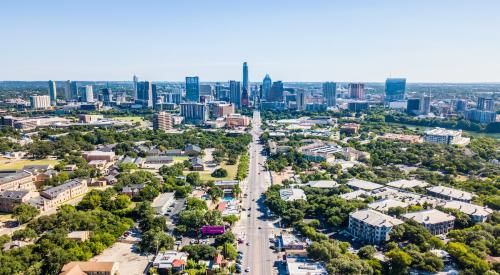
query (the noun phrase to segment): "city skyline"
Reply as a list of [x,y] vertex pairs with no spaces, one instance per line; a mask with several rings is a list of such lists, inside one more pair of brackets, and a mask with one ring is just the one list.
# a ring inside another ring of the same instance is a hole
[[[417,3],[400,3],[396,1],[367,2],[362,4],[332,1],[315,1],[314,5],[297,1],[234,3],[230,1],[177,3],[171,4],[152,2],[140,5],[127,1],[99,3],[95,2],[76,3],[27,1],[22,7],[17,3],[3,3],[4,15],[0,20],[0,30],[13,42],[0,44],[0,56],[4,65],[0,70],[3,80],[46,80],[50,79],[103,80],[128,80],[134,74],[150,81],[180,81],[189,75],[199,75],[201,82],[235,79],[241,80],[241,63],[246,60],[250,66],[250,82],[261,81],[266,73],[285,82],[383,82],[386,78],[406,77],[409,83],[467,83],[500,82],[500,56],[495,48],[500,42],[495,32],[500,20],[494,13],[500,6],[497,1],[483,1],[481,5],[464,1],[421,1]],[[73,20],[84,13],[87,20]]]

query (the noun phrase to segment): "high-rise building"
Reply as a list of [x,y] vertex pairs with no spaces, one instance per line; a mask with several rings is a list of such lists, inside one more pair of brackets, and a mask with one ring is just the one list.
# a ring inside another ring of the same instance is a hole
[[137,100],[138,88],[138,83],[139,79],[135,74],[133,77],[133,93],[132,95],[133,101]]
[[35,95],[30,97],[31,108],[34,109],[45,109],[50,108],[51,104],[51,100],[50,96],[44,95]]
[[103,104],[106,106],[111,106],[112,102],[113,102],[112,91],[110,88],[103,88],[102,90]]
[[263,78],[262,89],[262,98],[269,101],[269,97],[272,85],[272,81],[269,75],[267,73],[264,79]]
[[186,91],[186,100],[192,102],[199,102],[200,98],[200,92],[199,79],[196,75],[195,77],[186,77],[185,81]]
[[156,130],[160,130],[167,131],[172,129],[173,127],[173,123],[171,114],[167,112],[163,111],[160,112],[154,115],[153,124],[153,129]]
[[421,105],[420,114],[423,115],[429,115],[431,108],[431,96],[423,96],[421,101]]
[[336,104],[336,83],[334,82],[325,82],[322,87],[323,95],[325,98],[328,107],[329,106],[335,106]]
[[56,105],[57,97],[57,90],[55,81],[49,80],[48,83],[49,94],[52,107]]
[[229,102],[233,104],[237,110],[241,108],[241,83],[238,81],[231,80],[229,84]]
[[81,96],[81,102],[94,102],[94,98],[93,89],[92,85],[87,85],[80,88],[82,89]]
[[284,101],[284,91],[283,82],[281,81],[275,81],[277,82],[273,82],[268,96],[268,101],[270,101],[279,102]]
[[364,84],[362,83],[349,83],[349,92],[350,98],[357,99],[364,99]]
[[468,103],[467,100],[461,99],[459,100],[457,100],[455,104],[455,111],[458,112],[462,112],[466,111],[467,107],[468,107]]
[[496,113],[492,111],[485,111],[476,109],[472,109],[470,110],[466,110],[464,113],[464,117],[468,120],[475,121],[481,123],[488,123],[495,122],[496,120]]
[[494,101],[492,98],[488,98],[480,97],[479,96],[477,104],[477,108],[478,110],[487,111],[493,111],[494,109]]
[[153,86],[151,82],[149,81],[144,81],[142,82],[138,82],[137,85],[137,98],[135,101],[136,104],[139,104],[147,108],[152,108],[153,106]]
[[407,106],[406,111],[407,113],[412,115],[416,115],[420,113],[421,106],[421,99],[417,98],[407,99]]
[[71,87],[70,86],[71,93],[70,98],[71,100],[75,100],[77,101],[79,97],[78,88],[78,83],[76,81],[74,81],[70,83]]
[[306,100],[307,95],[305,90],[303,89],[297,89],[296,94],[296,101],[297,109],[303,111],[301,110],[305,110]]
[[200,84],[199,86],[199,90],[200,96],[212,96],[212,86],[209,84]]
[[71,82],[72,81],[69,80],[65,81],[64,88],[64,97],[66,101],[70,100],[72,99],[71,92]]
[[221,84],[222,83],[217,82],[215,86],[215,98],[220,101],[229,101],[229,91],[228,87]]
[[161,102],[159,102],[158,92],[157,89],[157,85],[155,84],[153,84],[151,85],[152,89],[152,106],[153,108],[157,108],[158,104],[161,104]]
[[249,95],[250,91],[249,88],[249,84],[248,67],[247,62],[244,62],[243,65],[243,76],[242,83],[243,87],[242,88],[241,105],[245,107],[249,106]]
[[164,94],[163,94],[165,103],[169,103],[180,104],[182,100],[182,90],[178,89],[173,89]]
[[181,114],[184,118],[184,122],[190,124],[201,125],[205,123],[209,118],[209,114],[207,105],[203,103],[192,102],[188,102],[186,103],[182,103],[180,104],[181,108]]
[[386,102],[399,101],[404,100],[405,96],[406,83],[406,79],[404,78],[387,78],[385,84],[385,100]]

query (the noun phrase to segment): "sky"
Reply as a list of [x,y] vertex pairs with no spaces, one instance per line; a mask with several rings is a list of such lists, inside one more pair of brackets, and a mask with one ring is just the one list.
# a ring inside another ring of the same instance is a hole
[[344,1],[326,0],[249,0],[165,0],[161,1],[97,0],[64,1],[60,0],[32,1],[2,1],[0,8],[0,80],[131,80],[135,73],[141,80],[162,81],[182,81],[185,76],[196,75],[203,81],[242,80],[242,62],[248,61],[250,81],[261,81],[267,72],[273,80],[291,81],[339,81],[382,82],[388,77],[406,77],[408,82],[500,82],[500,1],[440,0],[397,1],[373,0]]

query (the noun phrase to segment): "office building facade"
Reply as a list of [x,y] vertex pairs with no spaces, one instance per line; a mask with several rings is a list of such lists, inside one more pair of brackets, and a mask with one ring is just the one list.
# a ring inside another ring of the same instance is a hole
[[323,95],[325,99],[326,103],[329,107],[337,105],[336,104],[336,83],[334,82],[324,82],[322,86]]
[[483,111],[494,111],[494,101],[492,98],[488,98],[480,97],[478,99],[477,105],[477,109]]
[[57,105],[56,104],[57,98],[57,89],[55,81],[49,80],[48,83],[48,87],[51,104],[53,106]]
[[74,81],[70,83],[70,88],[71,92],[70,99],[73,100],[77,101],[79,100],[79,96],[78,83],[75,81]]
[[385,84],[385,101],[388,102],[399,101],[404,100],[405,96],[406,84],[406,79],[404,78],[387,78]]
[[196,76],[192,77],[186,77],[185,81],[186,93],[186,100],[190,102],[199,102],[200,98],[200,93],[199,78]]
[[34,109],[46,109],[50,107],[51,105],[51,101],[50,96],[44,95],[35,95],[30,97],[31,108]]
[[209,114],[207,105],[203,103],[189,102],[185,102],[187,103],[181,103],[181,116],[184,117],[184,122],[188,124],[202,125],[203,124],[209,119]]
[[153,84],[149,81],[145,81],[141,82],[137,82],[137,98],[134,103],[141,105],[146,108],[152,108],[153,106]]
[[103,104],[106,106],[111,106],[112,102],[113,102],[112,91],[110,88],[103,88],[102,91]]
[[239,81],[237,81],[231,80],[229,83],[229,102],[233,104],[237,110],[241,108],[241,85]]
[[67,100],[67,101],[72,99],[71,92],[71,82],[72,81],[69,80],[65,81],[64,86],[64,99]]
[[87,85],[82,87],[81,88],[81,102],[94,102],[94,98],[93,89],[92,85]]
[[272,81],[269,75],[267,73],[264,79],[263,78],[262,89],[262,98],[268,101],[270,101],[269,98],[272,85]]
[[243,65],[242,89],[241,105],[244,107],[248,107],[249,105],[249,95],[250,93],[249,88],[249,83],[248,66],[247,62],[244,62]]
[[268,101],[271,101],[280,102],[284,101],[284,89],[283,82],[281,81],[275,81],[277,82],[273,82],[268,96]]

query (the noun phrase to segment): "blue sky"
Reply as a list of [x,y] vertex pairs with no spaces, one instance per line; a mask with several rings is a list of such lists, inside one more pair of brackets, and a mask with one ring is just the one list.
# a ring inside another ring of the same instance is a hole
[[261,80],[268,72],[273,80],[294,81],[382,81],[389,76],[406,77],[409,82],[500,82],[500,1],[425,0],[411,1],[353,1],[313,0],[303,1],[287,0],[263,1],[215,0],[141,1],[113,0],[99,1],[17,0],[0,3],[0,80],[65,80],[130,80],[135,72],[141,79],[156,81],[180,81],[187,75],[198,75],[202,81],[241,79],[241,65],[244,60],[249,64],[251,80]]

